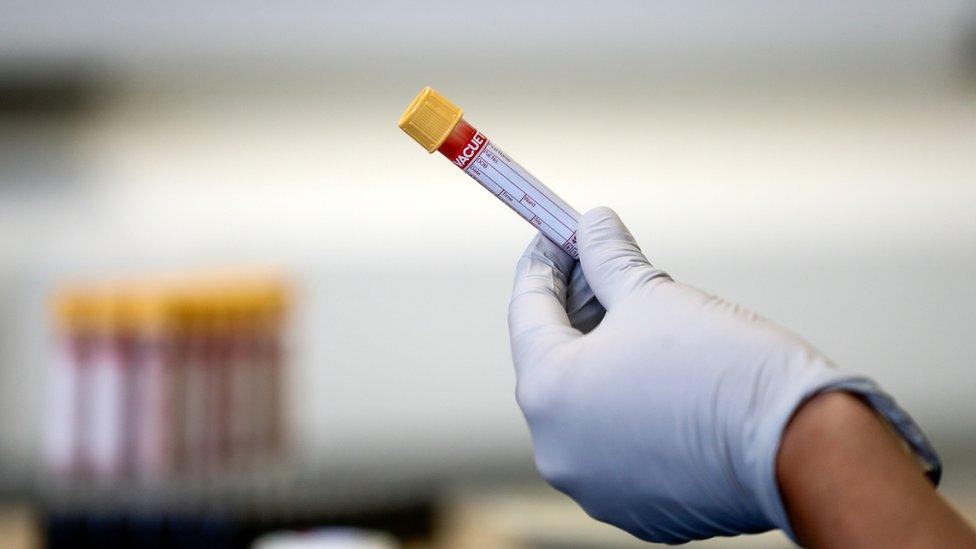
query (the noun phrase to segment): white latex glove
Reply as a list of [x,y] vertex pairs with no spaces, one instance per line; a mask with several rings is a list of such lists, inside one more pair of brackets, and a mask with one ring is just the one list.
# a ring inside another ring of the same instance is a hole
[[578,230],[579,264],[543,237],[536,237],[519,262],[509,313],[512,350],[518,378],[516,394],[531,431],[538,470],[548,482],[580,504],[592,517],[615,525],[648,541],[676,542],[779,528],[792,535],[775,477],[775,461],[784,427],[798,406],[817,392],[841,389],[863,395],[907,441],[936,480],[939,474],[938,459],[911,419],[869,380],[839,373],[827,359],[801,339],[753,313],[705,292],[672,281],[662,270],[652,267],[613,210],[598,208],[584,214]]

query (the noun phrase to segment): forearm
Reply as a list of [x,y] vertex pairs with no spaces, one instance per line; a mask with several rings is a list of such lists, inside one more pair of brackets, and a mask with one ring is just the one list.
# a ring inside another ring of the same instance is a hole
[[785,432],[777,459],[777,479],[796,535],[800,542],[810,547],[872,547],[887,546],[910,547],[976,547],[976,533],[934,489],[915,462],[869,408],[857,398],[847,393],[835,392],[817,396],[800,408]]

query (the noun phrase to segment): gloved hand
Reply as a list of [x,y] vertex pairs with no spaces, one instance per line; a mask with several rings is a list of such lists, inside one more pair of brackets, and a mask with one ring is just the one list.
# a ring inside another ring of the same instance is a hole
[[512,351],[517,374],[517,399],[530,428],[538,470],[549,483],[578,502],[589,515],[650,541],[676,542],[780,528],[792,535],[775,477],[775,460],[784,428],[799,404],[820,391],[841,389],[861,394],[896,428],[937,477],[939,461],[911,419],[869,380],[839,373],[827,359],[801,339],[753,313],[705,292],[672,281],[665,272],[652,266],[613,210],[599,207],[583,215],[577,234],[580,254],[579,264],[542,236],[535,238],[519,262],[509,314]]

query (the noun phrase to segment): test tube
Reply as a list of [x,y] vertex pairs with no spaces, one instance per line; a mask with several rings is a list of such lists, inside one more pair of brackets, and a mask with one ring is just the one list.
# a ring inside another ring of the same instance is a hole
[[92,298],[83,288],[72,288],[59,292],[55,302],[55,311],[57,323],[56,360],[52,363],[48,388],[50,396],[47,420],[45,455],[48,468],[59,480],[69,480],[80,472],[80,449],[83,437],[83,405],[82,392],[84,375],[89,366],[92,343]]
[[546,237],[558,245],[574,259],[578,259],[576,235],[580,214],[512,159],[484,135],[463,118],[463,110],[430,87],[425,87],[416,97],[402,116],[398,126],[430,153],[438,151],[539,230]]
[[130,321],[131,304],[128,296],[114,285],[96,291],[94,311],[95,325],[90,365],[86,373],[87,386],[84,394],[88,432],[83,439],[83,459],[96,480],[106,482],[117,480],[123,473],[126,462],[128,419],[126,408],[133,353],[134,338]]
[[132,466],[134,476],[144,482],[158,483],[171,472],[174,464],[173,447],[174,430],[171,417],[172,397],[175,390],[172,368],[172,332],[173,314],[164,291],[159,285],[146,285],[133,293],[133,315],[136,337],[131,383],[132,401],[127,414],[131,414]]

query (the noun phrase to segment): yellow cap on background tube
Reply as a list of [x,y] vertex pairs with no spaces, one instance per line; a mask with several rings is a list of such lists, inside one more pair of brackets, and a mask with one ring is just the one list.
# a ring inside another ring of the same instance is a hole
[[398,126],[430,153],[436,151],[447,138],[461,119],[463,114],[463,110],[445,98],[435,90],[428,86],[421,90],[401,117]]
[[94,311],[96,305],[94,296],[90,294],[89,289],[81,286],[74,286],[61,289],[56,295],[53,304],[57,328],[68,331],[92,328]]

